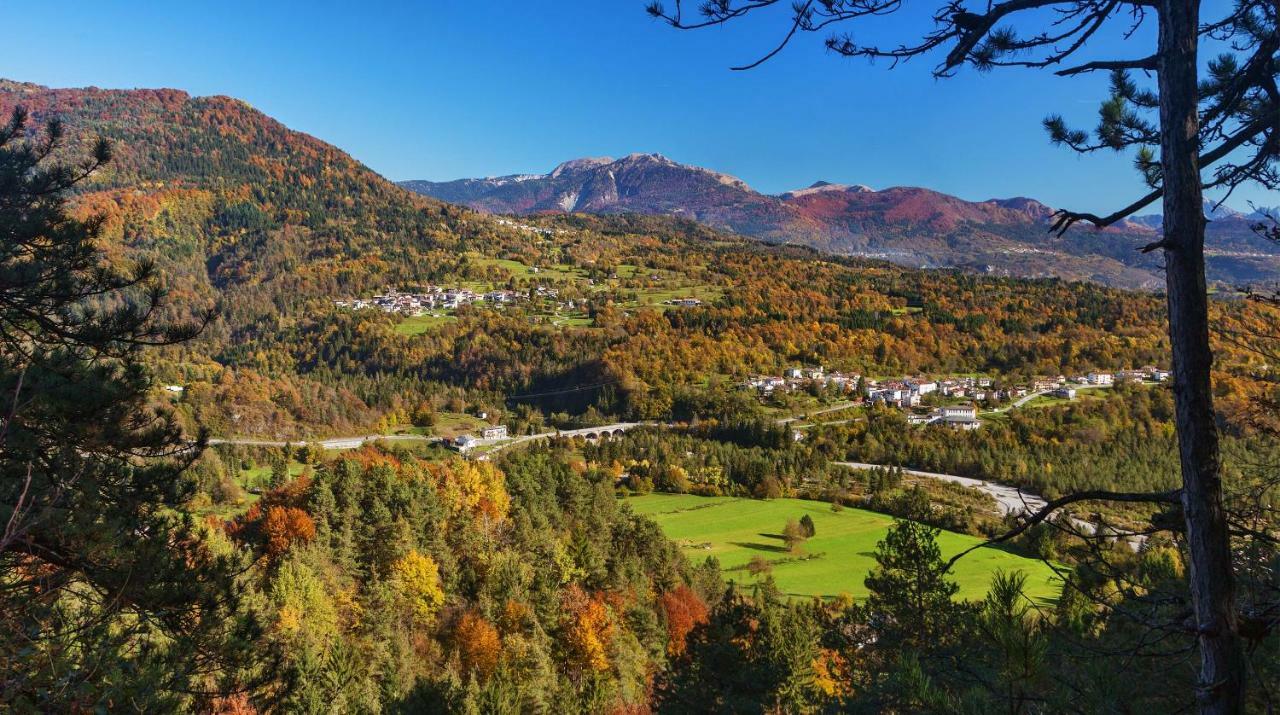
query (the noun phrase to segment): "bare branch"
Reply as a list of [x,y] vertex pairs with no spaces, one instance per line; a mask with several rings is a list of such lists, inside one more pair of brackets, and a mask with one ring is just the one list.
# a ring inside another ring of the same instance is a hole
[[1055,74],[1063,77],[1072,76],[1088,72],[1105,70],[1109,71],[1119,69],[1134,69],[1148,71],[1156,71],[1156,56],[1153,55],[1142,59],[1135,60],[1097,61],[1090,62],[1074,67],[1056,71]]

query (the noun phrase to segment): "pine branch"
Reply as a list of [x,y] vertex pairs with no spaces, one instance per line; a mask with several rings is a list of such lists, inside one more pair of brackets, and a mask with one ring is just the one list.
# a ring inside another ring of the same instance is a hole
[[1106,501],[1132,503],[1177,503],[1180,495],[1180,489],[1163,492],[1116,492],[1101,490],[1090,490],[1064,496],[1049,502],[1034,514],[1025,517],[1019,525],[999,536],[994,537],[960,552],[950,559],[944,567],[945,572],[962,557],[979,548],[1008,541],[1023,533],[1033,526],[1043,522],[1064,506],[1083,501]]

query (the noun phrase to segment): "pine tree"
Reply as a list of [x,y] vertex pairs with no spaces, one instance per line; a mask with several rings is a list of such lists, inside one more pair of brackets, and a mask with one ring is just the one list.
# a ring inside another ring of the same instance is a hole
[[0,423],[0,641],[0,709],[61,711],[114,702],[149,709],[169,709],[181,699],[174,691],[217,672],[217,644],[233,624],[229,558],[212,555],[189,518],[178,515],[193,486],[181,473],[201,452],[203,439],[189,445],[171,415],[149,404],[150,378],[141,361],[143,348],[191,339],[197,328],[158,323],[165,295],[149,262],[125,269],[109,265],[98,247],[103,217],[76,218],[67,207],[71,191],[111,159],[111,147],[100,139],[82,161],[70,163],[56,158],[68,151],[61,124],[52,121],[41,135],[28,137],[26,113],[19,108],[0,130]]
[[945,565],[936,539],[940,529],[907,520],[896,520],[886,536],[878,545],[874,556],[878,566],[864,581],[870,592],[867,606],[872,615],[883,623],[882,641],[889,644],[901,644],[914,649],[933,647],[943,641],[956,610],[953,598],[960,587],[946,577]]

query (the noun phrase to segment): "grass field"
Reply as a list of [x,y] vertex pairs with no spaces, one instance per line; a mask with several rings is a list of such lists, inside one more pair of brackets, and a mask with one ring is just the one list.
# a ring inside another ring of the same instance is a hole
[[[828,503],[794,499],[759,500],[729,497],[703,497],[688,495],[650,494],[626,499],[636,512],[652,517],[690,560],[696,562],[715,555],[727,578],[745,584],[756,580],[743,568],[752,557],[760,554],[773,563],[773,576],[779,588],[788,595],[834,597],[846,592],[861,601],[868,595],[862,580],[875,566],[873,552],[892,522],[892,517],[853,508],[834,513]],[[1027,576],[1027,595],[1044,604],[1053,603],[1060,593],[1060,585],[1049,566],[996,548],[983,548],[964,557],[954,568],[954,580],[960,585],[959,598],[983,599],[994,571],[1023,571]],[[814,520],[816,535],[808,540],[799,559],[787,553],[780,534],[788,519],[798,519],[806,513]],[[980,541],[974,537],[943,531],[938,539],[945,558]]]
[[683,282],[678,285],[667,285],[636,289],[636,300],[623,304],[637,307],[641,306],[665,309],[672,307],[664,304],[664,301],[687,297],[697,298],[706,303],[714,302],[723,296],[723,289],[715,286]]
[[440,412],[436,414],[436,421],[430,432],[446,439],[453,439],[465,434],[475,434],[488,425],[486,421],[472,415],[460,413]]
[[456,321],[456,317],[446,314],[435,315],[431,314],[407,317],[395,326],[395,330],[399,335],[412,336],[421,334],[446,323]]
[[584,278],[585,273],[581,268],[562,264],[541,268],[535,271],[534,267],[525,264],[518,261],[507,259],[501,259],[473,254],[469,259],[478,264],[500,267],[510,272],[514,278],[540,278],[546,280],[575,280]]
[[[267,487],[271,477],[271,466],[268,462],[249,469],[243,469],[237,474],[240,485],[248,489],[262,489]],[[302,473],[307,466],[292,459],[288,465],[288,472],[291,477],[295,477]]]

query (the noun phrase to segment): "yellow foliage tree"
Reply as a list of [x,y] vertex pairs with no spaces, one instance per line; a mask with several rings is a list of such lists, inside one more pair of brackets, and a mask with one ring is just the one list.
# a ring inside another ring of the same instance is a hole
[[587,595],[580,587],[574,585],[566,593],[564,603],[568,621],[565,633],[566,646],[574,663],[580,667],[597,672],[603,672],[610,667],[608,649],[613,636],[614,627],[607,607],[601,598]]
[[850,675],[847,663],[838,652],[830,649],[822,648],[812,663],[814,674],[814,686],[828,698],[844,698],[849,692]]
[[453,512],[469,512],[476,516],[483,515],[495,523],[504,520],[510,508],[510,497],[505,488],[505,475],[489,461],[464,461],[455,463],[443,470],[442,477],[445,500]]
[[411,611],[416,622],[426,625],[432,622],[437,612],[444,602],[444,592],[440,582],[438,564],[429,556],[412,549],[408,554],[394,563],[392,569],[392,578],[398,592]]

